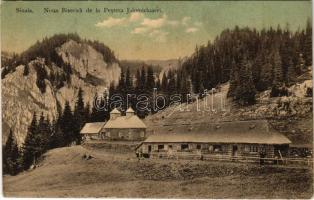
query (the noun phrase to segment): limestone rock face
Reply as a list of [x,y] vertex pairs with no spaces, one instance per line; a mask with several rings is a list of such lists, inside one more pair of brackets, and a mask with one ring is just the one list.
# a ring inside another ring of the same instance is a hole
[[106,85],[108,85],[112,82],[117,83],[118,79],[116,78],[120,76],[121,70],[117,63],[109,64],[105,62],[102,54],[98,52],[90,46],[84,43],[78,43],[72,40],[70,40],[57,49],[58,54],[62,57],[65,62],[70,63],[74,71],[78,73],[78,76],[84,79],[88,78],[88,75],[99,79],[99,83]]
[[6,75],[2,82],[2,120],[3,142],[5,142],[10,128],[12,129],[20,146],[26,137],[28,127],[32,119],[33,113],[36,112],[38,116],[43,112],[51,120],[57,117],[58,104],[63,108],[65,101],[69,101],[73,110],[75,103],[79,88],[83,88],[85,104],[88,101],[92,106],[94,95],[103,91],[112,82],[116,83],[119,79],[121,69],[118,63],[106,63],[102,55],[90,46],[84,43],[78,43],[71,40],[56,49],[57,53],[61,56],[64,62],[70,64],[73,72],[70,77],[71,81],[60,88],[56,88],[49,80],[45,79],[46,86],[46,90],[43,94],[36,85],[37,75],[35,67],[38,63],[46,69],[48,76],[52,73],[57,73],[62,69],[54,64],[51,66],[46,66],[43,58],[38,58],[32,61],[28,64],[29,68],[29,74],[23,77],[24,65],[18,66],[15,71]]

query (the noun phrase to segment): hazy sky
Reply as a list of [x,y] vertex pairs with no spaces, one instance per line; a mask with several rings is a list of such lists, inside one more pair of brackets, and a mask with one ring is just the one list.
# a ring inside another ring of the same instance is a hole
[[[110,2],[72,2],[2,2],[1,9],[1,42],[3,50],[21,52],[37,41],[46,36],[50,36],[56,33],[62,33],[77,32],[82,38],[95,39],[103,42],[114,50],[119,59],[165,59],[182,57],[190,55],[194,50],[196,45],[206,44],[208,40],[213,40],[224,28],[232,28],[236,25],[254,27],[258,29],[271,26],[275,27],[279,24],[284,28],[288,22],[290,29],[294,30],[305,27],[307,18],[311,17],[311,1],[290,1],[286,2],[280,1],[251,2],[245,1],[226,1],[222,2],[212,1],[191,2],[187,1],[181,2]],[[69,8],[82,8],[83,13],[44,13],[44,8],[56,9]],[[140,13],[126,14],[127,8],[139,8],[160,9],[162,12],[152,13]],[[115,9],[124,9],[124,13],[103,13],[104,8]],[[34,13],[16,13],[16,8],[31,8]],[[86,8],[92,8],[93,13],[85,13]],[[96,8],[100,9],[101,13],[95,13]]]

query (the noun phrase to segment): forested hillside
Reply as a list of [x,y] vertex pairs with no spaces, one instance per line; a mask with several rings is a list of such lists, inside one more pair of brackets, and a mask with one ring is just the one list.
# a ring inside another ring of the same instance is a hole
[[[209,89],[230,80],[230,87],[229,96],[244,101],[241,103],[253,103],[252,99],[256,91],[263,91],[274,86],[278,88],[284,83],[289,86],[295,82],[296,77],[306,71],[308,67],[312,65],[312,30],[311,23],[309,20],[305,30],[300,29],[295,32],[290,31],[288,25],[283,30],[279,25],[276,29],[272,27],[259,31],[249,28],[242,28],[236,27],[233,29],[226,29],[213,41],[204,46],[198,46],[193,54],[182,66],[183,74],[189,74],[193,85],[193,89],[195,93],[200,93],[205,89]],[[241,99],[246,92],[245,99]]]

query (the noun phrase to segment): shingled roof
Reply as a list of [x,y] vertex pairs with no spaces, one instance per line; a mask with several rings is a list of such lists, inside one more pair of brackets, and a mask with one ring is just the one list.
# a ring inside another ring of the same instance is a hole
[[92,134],[99,133],[101,129],[102,129],[105,124],[105,122],[96,122],[92,123],[86,123],[80,132],[82,134]]
[[110,119],[105,125],[104,128],[147,128],[146,126],[141,119],[140,119],[135,115],[131,116],[118,116],[118,117],[114,119]]
[[244,121],[222,122],[218,123],[198,124],[194,125],[170,126],[165,126],[160,128],[156,130],[154,134],[149,136],[144,142],[184,142],[207,143],[245,143],[268,144],[290,144],[291,142],[289,139],[280,133],[270,128],[266,120],[255,120],[253,121]]
[[197,134],[187,133],[185,134],[166,134],[152,135],[147,138],[144,143],[175,143],[179,142],[180,143],[237,143],[260,144],[289,144],[292,142],[287,138],[279,133],[273,133],[271,134],[267,133],[263,134],[231,133],[219,133]]

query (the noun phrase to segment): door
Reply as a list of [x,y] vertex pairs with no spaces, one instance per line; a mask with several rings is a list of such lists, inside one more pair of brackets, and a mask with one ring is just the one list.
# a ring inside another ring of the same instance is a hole
[[152,149],[151,145],[148,145],[148,153],[150,153]]
[[232,156],[236,157],[238,152],[238,146],[237,145],[233,145],[232,148]]

